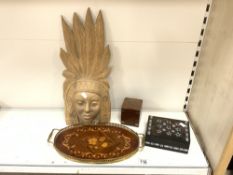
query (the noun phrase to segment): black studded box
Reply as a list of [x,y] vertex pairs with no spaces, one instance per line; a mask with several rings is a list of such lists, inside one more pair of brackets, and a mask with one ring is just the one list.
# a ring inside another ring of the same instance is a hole
[[153,116],[149,116],[146,131],[145,141],[145,145],[148,146],[163,149],[179,152],[186,153],[188,153],[189,148],[190,144],[190,139],[189,122],[187,121],[165,118]]

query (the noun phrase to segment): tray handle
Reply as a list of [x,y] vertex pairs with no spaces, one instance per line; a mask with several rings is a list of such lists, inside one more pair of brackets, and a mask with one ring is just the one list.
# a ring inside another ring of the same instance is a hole
[[53,129],[52,130],[49,135],[47,139],[47,142],[50,143],[54,144],[54,141],[51,141],[52,136],[54,135],[54,131],[58,131],[57,132],[60,130],[55,128]]
[[139,138],[139,148],[142,149],[144,147],[145,143],[145,137],[144,139],[145,135],[143,134],[138,134]]

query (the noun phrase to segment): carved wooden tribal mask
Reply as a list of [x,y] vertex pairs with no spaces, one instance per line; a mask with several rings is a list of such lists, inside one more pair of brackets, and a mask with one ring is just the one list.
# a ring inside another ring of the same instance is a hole
[[72,26],[69,26],[62,16],[62,24],[66,50],[62,49],[60,51],[60,56],[65,67],[63,74],[65,81],[63,87],[63,91],[65,107],[65,115],[67,125],[78,123],[83,124],[93,124],[109,122],[111,109],[109,93],[109,84],[107,78],[111,70],[109,66],[110,54],[109,45],[105,46],[103,17],[100,10],[95,22],[93,21],[90,9],[88,8],[85,21],[83,24],[76,13],[74,13]]

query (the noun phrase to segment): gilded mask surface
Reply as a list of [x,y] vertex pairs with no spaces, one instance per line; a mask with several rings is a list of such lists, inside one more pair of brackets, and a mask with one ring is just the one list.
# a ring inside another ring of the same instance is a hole
[[62,17],[62,22],[64,38],[67,52],[61,48],[60,56],[66,69],[64,70],[63,74],[66,79],[63,86],[65,106],[65,110],[66,122],[68,125],[77,123],[86,125],[91,124],[104,123],[109,122],[111,109],[109,94],[109,86],[107,78],[111,70],[109,67],[110,53],[109,47],[104,45],[104,31],[102,14],[100,11],[95,23],[93,21],[90,9],[87,10],[85,23],[83,25],[76,13],[73,16],[73,25],[71,28]]

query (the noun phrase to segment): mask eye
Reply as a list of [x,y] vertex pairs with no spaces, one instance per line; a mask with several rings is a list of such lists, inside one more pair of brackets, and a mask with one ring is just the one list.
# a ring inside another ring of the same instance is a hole
[[95,107],[99,105],[98,101],[92,101],[91,104],[92,107]]
[[84,105],[84,101],[80,100],[76,101],[76,105],[77,104],[80,106]]

